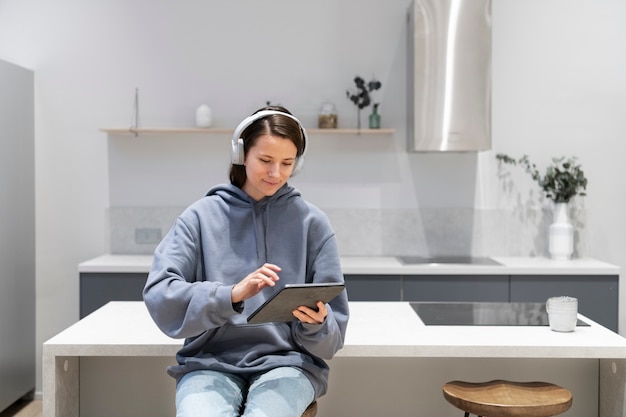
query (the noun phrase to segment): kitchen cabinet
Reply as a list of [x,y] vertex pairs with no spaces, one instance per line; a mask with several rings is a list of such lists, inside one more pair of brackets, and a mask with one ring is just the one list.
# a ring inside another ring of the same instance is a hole
[[415,275],[403,277],[403,296],[402,301],[487,301],[507,302],[509,297],[509,277],[504,275],[465,275],[461,276],[447,275]]
[[348,296],[351,301],[401,301],[402,297],[402,281],[401,276],[386,275],[345,275],[344,277]]
[[[115,273],[81,272],[79,276],[80,308],[80,319],[96,310],[110,301],[143,301],[142,293],[147,277],[147,273],[129,273],[121,272]],[[401,276],[361,275],[352,275],[346,278],[346,285],[351,301],[402,301]]]
[[[556,263],[544,258],[498,258],[499,266],[405,265],[392,257],[349,257],[341,259],[349,300],[354,301],[452,301],[545,302],[548,297],[566,295],[578,298],[580,313],[616,332],[618,328],[619,267],[592,259],[580,259]],[[105,255],[79,264],[81,317],[109,301],[122,300],[142,300],[142,290],[152,262],[152,255]]]
[[505,301],[509,300],[509,276],[503,276],[449,275],[356,275],[346,274],[345,278],[349,299],[353,301]]
[[517,276],[511,276],[510,291],[511,302],[544,302],[551,296],[570,296],[578,299],[578,309],[580,313],[616,332],[618,331],[618,276],[564,275],[521,275]]
[[110,301],[143,301],[142,293],[147,277],[147,273],[81,273],[79,289],[80,293],[80,319],[101,307]]
[[[616,332],[618,331],[618,275],[419,275],[346,274],[345,278],[349,299],[353,301],[442,301],[545,302],[548,297],[566,295],[579,298],[579,312]],[[141,301],[143,288],[147,278],[147,273],[105,273],[83,272],[80,276],[80,318],[84,317],[110,301]]]

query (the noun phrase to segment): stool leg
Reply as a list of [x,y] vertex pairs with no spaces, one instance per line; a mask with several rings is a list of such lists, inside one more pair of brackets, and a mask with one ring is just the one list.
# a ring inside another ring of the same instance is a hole
[[[465,411],[465,416],[462,417],[471,417],[469,415],[469,411]],[[482,416],[477,416],[480,417],[484,417]]]

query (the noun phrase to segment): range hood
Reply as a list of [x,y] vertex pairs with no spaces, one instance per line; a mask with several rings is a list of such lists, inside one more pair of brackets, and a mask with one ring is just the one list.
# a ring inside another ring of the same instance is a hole
[[491,0],[414,0],[408,14],[408,133],[409,152],[441,152],[450,151],[459,152],[487,150],[491,148]]

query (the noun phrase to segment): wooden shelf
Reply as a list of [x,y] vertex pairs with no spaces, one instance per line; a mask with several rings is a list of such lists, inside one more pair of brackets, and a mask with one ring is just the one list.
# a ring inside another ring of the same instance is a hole
[[395,129],[391,128],[371,129],[332,129],[306,128],[307,134],[315,134],[317,135],[322,134],[331,135],[335,134],[346,135],[392,135],[395,133]]
[[[100,131],[112,135],[156,135],[179,134],[232,134],[235,129],[223,128],[139,128],[135,129],[129,128],[101,128]],[[376,129],[326,129],[312,128],[307,130],[307,134],[324,135],[393,135],[396,130],[392,128]]]
[[154,135],[177,134],[223,134],[228,133],[232,135],[233,129],[223,128],[139,128],[135,129],[131,128],[103,128],[99,130],[110,135]]

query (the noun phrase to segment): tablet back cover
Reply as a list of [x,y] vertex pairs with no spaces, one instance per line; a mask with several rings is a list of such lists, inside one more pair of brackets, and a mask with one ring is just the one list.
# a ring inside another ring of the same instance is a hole
[[292,311],[303,305],[316,309],[316,302],[320,300],[326,303],[339,294],[346,286],[341,283],[323,283],[321,284],[288,284],[260,307],[246,319],[250,323],[279,322],[285,322],[297,320],[293,315]]

